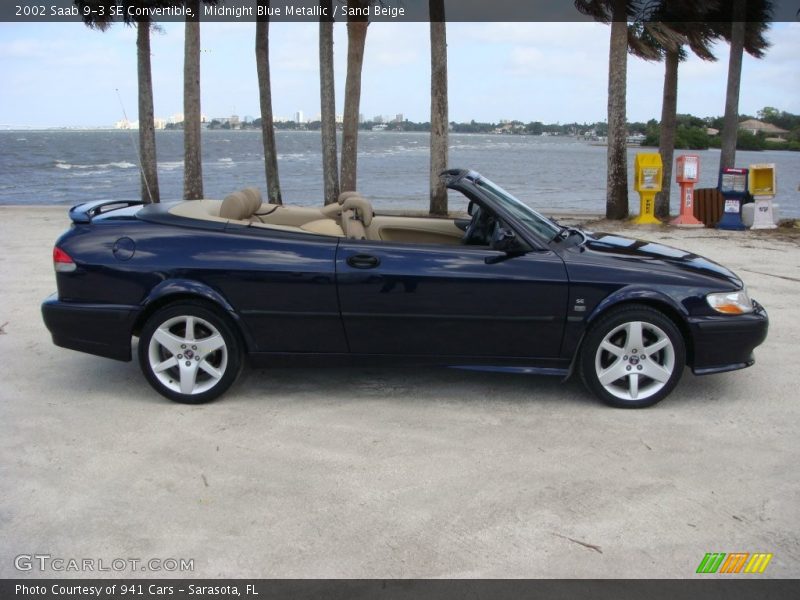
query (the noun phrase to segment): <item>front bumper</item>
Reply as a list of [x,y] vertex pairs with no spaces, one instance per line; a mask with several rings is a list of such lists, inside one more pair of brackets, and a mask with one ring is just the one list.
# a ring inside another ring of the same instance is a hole
[[753,350],[765,340],[768,332],[769,320],[765,309],[753,300],[754,310],[751,314],[730,316],[725,315],[690,318],[689,325],[693,342],[693,357],[690,365],[694,374],[699,375],[723,372],[745,368],[754,364]]
[[131,340],[133,327],[140,310],[140,307],[112,305],[61,302],[54,293],[44,301],[41,307],[44,323],[52,335],[53,343],[58,346],[100,356],[123,361],[131,361]]

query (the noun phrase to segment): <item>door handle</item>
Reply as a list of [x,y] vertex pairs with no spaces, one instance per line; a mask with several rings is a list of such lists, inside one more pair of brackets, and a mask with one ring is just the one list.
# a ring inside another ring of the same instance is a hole
[[357,254],[351,256],[346,259],[347,264],[353,268],[362,269],[369,269],[377,267],[380,263],[380,259],[374,256],[365,254]]

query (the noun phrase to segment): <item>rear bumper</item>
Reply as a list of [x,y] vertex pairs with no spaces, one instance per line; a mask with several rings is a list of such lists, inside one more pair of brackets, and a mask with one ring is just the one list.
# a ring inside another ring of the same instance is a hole
[[131,361],[131,340],[134,323],[139,313],[140,307],[126,306],[61,302],[54,293],[42,303],[41,309],[44,322],[51,334],[54,345],[91,354],[123,361]]
[[768,316],[764,308],[754,301],[755,311],[747,315],[702,317],[688,320],[693,340],[693,360],[690,366],[696,375],[700,375],[730,371],[750,367],[755,361],[752,351],[766,339],[769,323]]

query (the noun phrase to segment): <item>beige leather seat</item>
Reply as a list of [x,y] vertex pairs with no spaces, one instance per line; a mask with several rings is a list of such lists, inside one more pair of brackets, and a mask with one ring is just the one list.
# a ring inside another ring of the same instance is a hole
[[262,195],[259,188],[253,187],[247,187],[240,191],[245,195],[246,195],[251,203],[256,206],[255,212],[257,212],[263,202]]
[[225,197],[221,203],[219,217],[232,220],[248,220],[257,209],[254,206],[254,202],[246,195],[242,192],[235,192]]
[[[341,218],[341,227],[345,236],[349,239],[356,239],[367,240],[367,235],[366,229],[372,221],[374,214],[371,204],[366,199],[354,192],[346,192],[340,196],[341,206],[342,211]],[[345,194],[350,194],[343,198]]]

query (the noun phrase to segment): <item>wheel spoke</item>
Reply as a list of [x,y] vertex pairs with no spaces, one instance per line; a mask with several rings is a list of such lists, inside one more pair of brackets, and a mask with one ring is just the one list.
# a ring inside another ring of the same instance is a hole
[[200,368],[216,380],[220,379],[223,375],[222,372],[211,365],[205,360],[202,360],[199,364],[199,368]]
[[208,354],[225,346],[224,340],[222,336],[218,334],[216,334],[200,341],[198,345],[199,350],[198,351],[202,350],[202,354]]
[[629,375],[628,380],[630,397],[634,400],[637,399],[639,391],[639,374],[634,373]]
[[191,342],[195,341],[195,320],[193,316],[187,316],[185,323],[185,337],[187,342]]
[[618,360],[606,369],[599,372],[598,376],[600,383],[606,386],[623,377],[627,374],[625,368],[625,364],[622,360]]
[[627,351],[636,350],[640,350],[644,348],[642,324],[640,321],[635,321],[627,324],[626,329],[627,336],[625,348]]
[[181,348],[181,344],[185,341],[166,330],[168,329],[158,328],[152,337],[162,346],[174,355],[178,354]]
[[657,352],[661,350],[670,344],[668,337],[663,337],[652,344],[644,348],[644,353],[648,356]]
[[602,342],[600,348],[608,352],[617,357],[624,355],[624,348],[614,345],[607,339]]
[[657,363],[651,360],[643,361],[643,369],[641,373],[654,380],[662,383],[667,381],[671,375],[671,371],[663,367]]
[[156,373],[162,372],[170,368],[177,366],[178,364],[177,357],[173,356],[159,363],[153,367],[153,371],[158,372]]
[[180,369],[180,391],[184,394],[190,394],[193,392],[196,380],[197,368],[193,365],[188,367],[182,366]]

